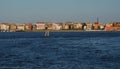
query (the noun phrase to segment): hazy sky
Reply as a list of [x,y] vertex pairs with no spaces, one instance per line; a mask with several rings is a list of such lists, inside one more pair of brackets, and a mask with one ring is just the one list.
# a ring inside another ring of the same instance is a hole
[[97,17],[99,18],[99,21],[107,23],[107,22],[116,21],[120,21],[120,0],[0,0],[0,22],[18,23],[37,22],[47,21],[54,22],[64,22],[68,21],[81,22],[95,22]]

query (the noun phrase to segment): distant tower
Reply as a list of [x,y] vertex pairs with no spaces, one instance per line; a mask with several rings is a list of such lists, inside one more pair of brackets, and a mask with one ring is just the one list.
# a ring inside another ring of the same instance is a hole
[[97,16],[97,23],[99,23],[99,18]]

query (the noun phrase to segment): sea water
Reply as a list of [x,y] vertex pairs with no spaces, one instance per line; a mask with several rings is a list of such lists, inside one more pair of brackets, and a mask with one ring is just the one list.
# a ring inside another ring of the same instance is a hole
[[120,69],[120,32],[50,32],[50,33],[49,37],[45,37],[43,32],[1,32],[0,35],[0,69]]

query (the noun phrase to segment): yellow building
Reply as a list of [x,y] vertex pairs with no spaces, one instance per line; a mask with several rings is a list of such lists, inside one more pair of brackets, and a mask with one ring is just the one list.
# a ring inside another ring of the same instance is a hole
[[91,23],[86,23],[86,29],[88,30],[92,30],[93,28],[93,24]]
[[17,28],[16,24],[10,24],[10,32],[15,32]]
[[75,23],[74,25],[74,29],[77,30],[82,30],[82,24],[80,23]]
[[63,24],[62,29],[64,30],[68,30],[69,29],[69,25],[67,24]]
[[17,24],[17,31],[25,31],[25,24]]

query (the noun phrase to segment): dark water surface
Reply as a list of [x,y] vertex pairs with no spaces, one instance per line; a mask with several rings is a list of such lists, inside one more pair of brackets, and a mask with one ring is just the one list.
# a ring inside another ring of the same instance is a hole
[[15,33],[3,32],[5,33],[0,33],[0,69],[42,69],[120,69],[120,32],[78,32],[70,33],[72,32],[67,33],[63,32],[65,33],[50,33],[50,36],[48,37],[44,37],[44,33],[36,32],[13,32]]

